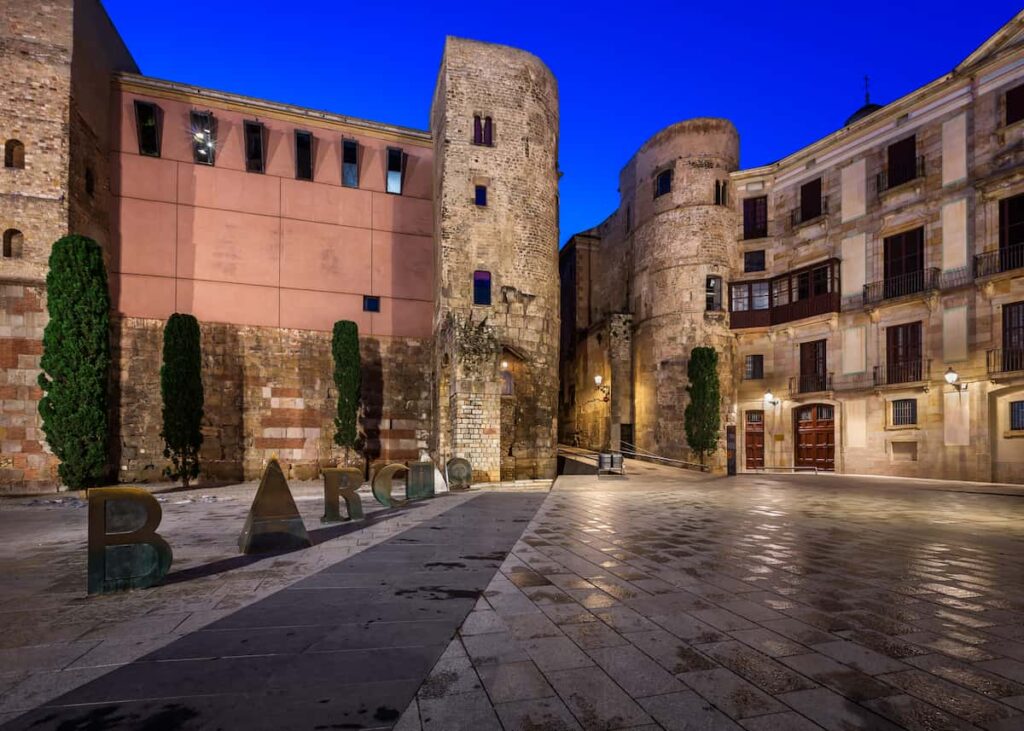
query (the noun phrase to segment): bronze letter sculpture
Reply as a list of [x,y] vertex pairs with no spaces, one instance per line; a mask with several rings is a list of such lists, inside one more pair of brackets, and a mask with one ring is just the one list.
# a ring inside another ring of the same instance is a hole
[[172,552],[170,546],[156,531],[161,521],[162,511],[159,503],[151,494],[141,488],[129,487],[91,488],[88,493],[88,594],[109,593],[153,586],[167,574],[172,562]]

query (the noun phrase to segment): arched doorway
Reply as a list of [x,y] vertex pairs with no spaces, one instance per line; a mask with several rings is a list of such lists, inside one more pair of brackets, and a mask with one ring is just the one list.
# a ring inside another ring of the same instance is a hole
[[831,471],[835,469],[835,406],[828,404],[805,404],[794,407],[795,452],[794,466],[798,468],[814,467],[818,469]]

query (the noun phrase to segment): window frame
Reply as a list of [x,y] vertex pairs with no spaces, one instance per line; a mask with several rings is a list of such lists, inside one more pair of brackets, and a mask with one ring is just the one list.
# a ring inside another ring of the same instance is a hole
[[[402,195],[404,187],[404,179],[406,164],[406,155],[402,148],[394,147],[386,147],[385,164],[385,187],[386,193],[393,195]],[[398,170],[392,170],[392,155],[398,154]],[[397,190],[394,190],[392,184],[392,173],[397,173]]]
[[903,398],[901,399],[892,399],[890,402],[889,412],[890,418],[890,426],[897,427],[911,427],[918,426],[918,411],[917,398]]
[[474,202],[477,207],[484,208],[488,206],[488,185],[476,184],[474,192]]
[[743,236],[744,240],[762,239],[768,237],[768,195],[755,196],[743,199]]
[[764,354],[746,354],[744,361],[744,375],[743,380],[764,380]]
[[[359,154],[360,146],[358,140],[350,138],[342,138],[341,161],[342,166],[341,175],[341,179],[342,187],[352,188],[355,189],[359,188]],[[354,159],[352,162],[347,162],[346,157],[350,150]],[[351,171],[352,175],[352,180],[350,181],[346,171]]]
[[[133,103],[137,136],[138,149],[139,155],[160,158],[162,151],[162,109],[157,103],[135,99]],[[141,109],[152,109],[153,119],[153,132],[155,139],[155,151],[146,151],[144,143],[144,137],[142,120],[140,115]]]
[[[672,187],[674,174],[672,168],[666,168],[656,173],[654,177],[654,198],[657,199],[672,192]],[[662,190],[662,180],[667,180],[667,188]]]
[[[313,181],[315,173],[315,164],[314,155],[315,138],[312,132],[305,130],[300,130],[296,129],[294,133],[295,155],[295,166],[296,164],[295,176],[297,180]],[[302,174],[303,172],[300,161],[300,155],[299,140],[304,137],[308,140],[308,177]]]
[[[266,169],[266,152],[265,125],[257,120],[243,120],[243,148],[246,172],[264,174]],[[252,150],[250,146],[256,135],[258,135],[259,145],[259,159],[255,160],[251,155]]]
[[[1010,431],[1015,432],[1024,432],[1024,400],[1018,400],[1009,402],[1008,426]],[[1016,410],[1020,413],[1014,414],[1016,404],[1019,405]],[[1015,421],[1015,416],[1020,420]]]
[[377,295],[363,295],[363,311],[378,315],[381,311],[381,298]]
[[[5,259],[18,259],[23,257],[24,253],[24,234],[20,229],[12,228],[5,229],[0,237],[0,258]],[[18,245],[17,250],[15,250],[15,241],[16,237]]]
[[[491,272],[487,270],[475,270],[473,274],[472,287],[473,285],[472,298],[473,306],[479,306],[488,307],[492,305],[493,299],[492,293],[493,283],[493,278]],[[483,284],[486,281],[486,288],[485,290]]]
[[[1007,89],[1003,96],[1004,106],[1004,126],[1008,127],[1021,121],[1024,120],[1024,84],[1018,84],[1017,86]],[[1013,117],[1011,120],[1011,111]]]
[[723,302],[723,293],[724,281],[722,277],[718,275],[707,275],[705,282],[705,312],[720,312],[724,311]]
[[[217,119],[212,111],[190,110],[190,124],[192,140],[193,160],[194,164],[201,164],[215,166],[217,146]],[[205,159],[200,158],[200,153],[205,153]],[[208,124],[208,128],[203,126],[204,121]]]
[[803,224],[821,217],[825,213],[823,200],[824,194],[824,182],[821,176],[802,183],[799,190],[800,200],[799,204],[800,216],[799,223]]
[[[744,251],[744,273],[761,272],[766,271],[766,249],[757,249],[759,250]],[[759,266],[751,266],[749,259],[752,255],[757,255],[760,254],[760,262]]]

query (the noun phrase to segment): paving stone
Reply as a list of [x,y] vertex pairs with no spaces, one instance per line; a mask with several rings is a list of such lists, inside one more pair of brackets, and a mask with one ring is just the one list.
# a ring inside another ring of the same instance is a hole
[[847,641],[841,640],[813,645],[812,649],[828,656],[865,673],[871,675],[895,672],[907,669],[905,664],[883,655],[860,645]]
[[492,610],[489,609],[485,610],[477,610],[470,612],[460,628],[460,634],[465,636],[507,631],[507,627],[499,615]]
[[547,673],[548,678],[562,700],[585,729],[617,729],[651,722],[651,718],[598,667],[588,667]]
[[1024,664],[1015,660],[1004,658],[976,663],[978,667],[1018,683],[1024,684]]
[[758,629],[733,631],[728,633],[734,638],[750,646],[771,657],[781,657],[789,655],[803,654],[808,652],[808,647],[792,641],[770,630],[759,628]]
[[564,636],[559,637],[541,638],[523,641],[521,645],[536,665],[544,672],[586,667],[593,664],[592,660],[568,638]]
[[474,665],[479,666],[490,664],[504,664],[529,660],[529,656],[524,648],[507,631],[477,635],[466,636],[462,638],[464,646]]
[[576,731],[582,728],[565,705],[557,696],[530,700],[496,704],[495,709],[505,731]]
[[497,704],[553,696],[554,692],[534,663],[528,661],[514,663],[486,665],[479,667],[478,673],[492,703]]
[[671,673],[676,674],[700,670],[707,670],[715,668],[716,664],[683,641],[668,633],[660,630],[652,632],[632,633],[623,636],[633,644]]
[[629,641],[621,635],[602,622],[591,622],[580,624],[568,624],[560,625],[559,629],[580,647],[586,649],[601,647],[609,647],[619,645],[628,645]]
[[684,691],[684,687],[675,677],[633,646],[623,646],[596,648],[591,649],[586,652],[615,682],[634,698]]
[[818,653],[811,653],[803,655],[780,657],[780,662],[792,668],[803,675],[855,701],[860,701],[894,694],[899,692],[890,686],[877,680],[870,676]]
[[1024,686],[984,670],[977,666],[966,663],[938,654],[932,654],[908,659],[907,663],[981,694],[993,698],[1007,698],[1013,696],[1024,695]]
[[776,661],[737,641],[700,645],[698,649],[767,693],[773,695],[791,691],[816,687],[816,684]]
[[785,711],[784,707],[771,697],[726,668],[684,673],[677,676],[682,681],[733,719],[738,719],[771,713]]
[[879,676],[878,679],[896,687],[938,708],[949,712],[974,724],[983,725],[991,721],[1019,715],[1018,711],[921,670],[909,670],[902,672]]
[[792,712],[783,712],[785,713],[772,714],[745,719],[740,722],[741,726],[748,731],[819,731],[823,728],[804,717]]
[[962,719],[958,719],[925,702],[908,695],[896,695],[865,702],[865,706],[890,719],[909,731],[973,731],[976,727]]
[[494,709],[483,690],[419,700],[420,717],[423,731],[503,731]]
[[802,715],[831,731],[897,731],[900,727],[891,723],[867,708],[857,704],[828,689],[820,688],[809,690],[797,691],[778,696],[779,700],[791,707]]
[[691,691],[682,691],[674,693],[639,699],[640,705],[667,731],[737,731],[742,728],[697,694]]

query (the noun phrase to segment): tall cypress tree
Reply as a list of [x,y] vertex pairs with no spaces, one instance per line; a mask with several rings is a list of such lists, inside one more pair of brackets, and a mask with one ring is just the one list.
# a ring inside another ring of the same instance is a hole
[[334,364],[334,380],[337,391],[337,415],[335,419],[335,443],[345,448],[347,458],[349,449],[356,448],[359,440],[358,427],[358,413],[361,395],[361,370],[358,331],[356,323],[349,321],[339,321],[334,324],[332,342],[332,353]]
[[193,315],[175,313],[171,315],[164,328],[163,361],[160,374],[161,385],[163,428],[161,434],[165,442],[164,456],[172,460],[172,466],[165,469],[165,475],[174,480],[180,479],[185,488],[199,475],[200,467],[199,453],[203,440],[201,425],[203,415],[204,393],[201,375],[201,352],[199,323]]
[[86,237],[71,234],[55,242],[51,252],[47,277],[47,304],[49,319],[44,331],[41,367],[38,383],[44,394],[39,403],[39,410],[48,444],[60,461],[58,472],[61,481],[71,489],[80,489],[95,484],[108,475],[108,382],[110,362],[109,318],[110,300],[102,251],[96,242]]
[[691,399],[684,412],[686,437],[690,448],[698,453],[702,466],[706,454],[715,450],[719,438],[720,422],[720,387],[717,369],[718,361],[717,352],[711,347],[697,347],[691,351],[688,367],[688,392]]

